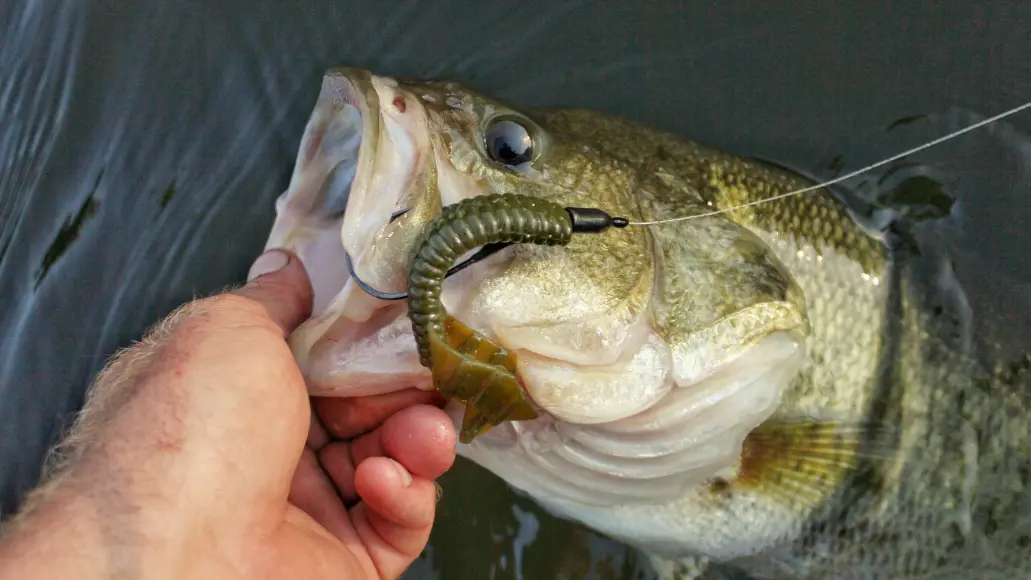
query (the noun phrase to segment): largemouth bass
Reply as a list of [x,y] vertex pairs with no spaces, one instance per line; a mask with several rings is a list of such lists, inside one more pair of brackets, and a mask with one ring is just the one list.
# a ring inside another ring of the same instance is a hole
[[[771,578],[1016,578],[1031,570],[1031,395],[1026,364],[986,368],[974,355],[951,308],[929,284],[926,262],[908,259],[924,249],[890,227],[878,232],[860,226],[844,202],[824,190],[717,215],[573,238],[566,247],[513,246],[446,280],[440,298],[453,317],[515,355],[519,379],[538,418],[501,423],[458,451],[558,515],[640,548],[682,576],[703,575],[708,561]],[[384,292],[404,292],[407,266],[421,229],[447,205],[484,194],[522,194],[644,221],[710,212],[809,186],[812,182],[777,166],[724,153],[622,118],[584,110],[523,111],[453,82],[399,81],[352,68],[327,72],[267,245],[292,249],[306,263],[315,287],[314,315],[289,338],[313,396],[350,397],[432,386],[430,371],[421,365],[404,303],[374,299],[347,274],[345,252],[361,281]],[[448,409],[460,423],[463,407],[453,402]]]

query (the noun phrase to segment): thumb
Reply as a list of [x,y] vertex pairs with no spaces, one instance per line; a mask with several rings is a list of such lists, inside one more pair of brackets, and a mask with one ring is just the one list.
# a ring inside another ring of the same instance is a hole
[[290,251],[281,249],[271,249],[262,254],[253,264],[248,274],[248,284],[232,293],[255,301],[263,307],[271,320],[281,328],[285,337],[310,316],[313,305],[313,289],[309,277],[301,260]]

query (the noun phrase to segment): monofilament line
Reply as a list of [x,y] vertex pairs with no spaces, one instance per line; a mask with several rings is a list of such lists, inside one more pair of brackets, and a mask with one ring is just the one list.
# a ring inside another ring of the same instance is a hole
[[801,189],[760,200],[753,201],[732,207],[699,214],[651,221],[629,222],[628,226],[650,226],[717,215],[806,193],[832,185],[923,150],[929,148],[996,121],[1031,107],[1031,101],[1019,106],[956,131],[873,164],[867,166],[831,180]]

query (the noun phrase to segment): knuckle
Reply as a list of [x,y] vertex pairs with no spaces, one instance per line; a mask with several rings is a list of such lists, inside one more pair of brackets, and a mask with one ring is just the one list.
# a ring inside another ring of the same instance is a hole
[[263,277],[252,280],[250,289],[265,296],[272,297],[278,302],[286,305],[290,311],[303,311],[310,315],[314,295],[310,284],[297,284],[295,280],[273,277]]

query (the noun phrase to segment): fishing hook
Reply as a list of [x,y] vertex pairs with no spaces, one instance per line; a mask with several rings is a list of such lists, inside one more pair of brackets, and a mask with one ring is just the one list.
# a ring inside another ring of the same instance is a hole
[[[574,233],[599,233],[611,227],[615,227],[621,229],[627,227],[630,223],[629,219],[624,217],[614,217],[603,210],[596,208],[565,207],[570,217]],[[407,291],[391,293],[378,290],[360,279],[355,270],[349,254],[345,249],[344,254],[349,275],[364,292],[378,299],[388,301],[395,301],[407,299],[409,295]],[[513,243],[488,243],[466,260],[450,268],[446,274],[445,279],[509,247]],[[388,225],[408,212],[411,208],[406,208],[393,213],[388,220]]]

